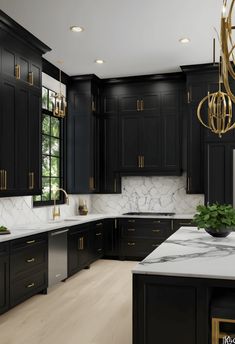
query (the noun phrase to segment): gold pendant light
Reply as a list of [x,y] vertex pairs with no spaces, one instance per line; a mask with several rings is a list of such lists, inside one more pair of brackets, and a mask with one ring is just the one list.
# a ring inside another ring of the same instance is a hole
[[53,115],[56,117],[63,118],[67,115],[66,114],[67,105],[65,97],[62,93],[61,90],[61,70],[59,70],[59,80],[60,86],[59,91],[55,96],[55,105],[53,109]]

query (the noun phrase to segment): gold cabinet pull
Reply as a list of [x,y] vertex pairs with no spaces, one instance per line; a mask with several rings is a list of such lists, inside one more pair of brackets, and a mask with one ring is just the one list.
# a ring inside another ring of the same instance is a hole
[[95,112],[96,110],[96,108],[94,100],[92,100],[92,112]]
[[158,247],[158,244],[152,244],[152,247]]
[[97,235],[95,236],[102,236],[102,233],[100,232],[95,234]]
[[4,170],[4,190],[7,190],[7,172],[8,171]]
[[141,168],[144,168],[144,156],[141,156]]
[[115,219],[114,222],[114,228],[117,229],[117,219]]
[[188,90],[187,95],[187,102],[189,105],[192,101],[192,99],[191,90]]
[[89,190],[91,191],[95,191],[95,186],[94,177],[90,177],[89,180]]
[[128,228],[129,233],[130,232],[133,232],[137,229],[133,228]]
[[161,220],[154,220],[153,223],[157,223],[157,224],[161,223]]
[[162,230],[158,229],[153,229],[152,232],[157,233],[158,233]]
[[28,77],[28,82],[30,86],[33,86],[34,84],[34,77],[33,72],[29,72]]
[[32,190],[34,189],[34,172],[29,172],[29,189]]
[[4,170],[0,170],[0,190],[4,190]]
[[142,156],[138,155],[138,167],[141,168],[141,157]]
[[190,177],[187,177],[187,190],[190,191],[191,180]]
[[83,250],[84,248],[84,238],[82,237],[80,238],[79,239],[79,246],[78,250]]
[[97,228],[98,227],[103,226],[103,222],[98,222],[100,223],[96,223]]
[[98,252],[101,252],[102,250],[102,248],[97,249]]
[[32,244],[36,242],[36,240],[30,240],[25,242],[27,243],[25,244]]
[[172,219],[171,221],[171,229],[173,232],[174,228],[174,223]]
[[140,101],[141,105],[140,110],[143,111],[144,111],[144,100],[141,100],[141,103]]
[[18,81],[21,77],[21,69],[19,64],[16,64],[15,67],[15,77]]
[[35,258],[30,258],[32,259],[27,259],[26,261],[27,263],[31,263],[35,262]]
[[135,223],[135,220],[128,220],[129,223]]
[[35,283],[32,283],[26,286],[28,287],[25,288],[31,288],[35,286]]
[[128,242],[128,246],[135,246],[135,243],[133,242]]
[[136,103],[137,111],[141,111],[140,106],[140,100],[137,100]]

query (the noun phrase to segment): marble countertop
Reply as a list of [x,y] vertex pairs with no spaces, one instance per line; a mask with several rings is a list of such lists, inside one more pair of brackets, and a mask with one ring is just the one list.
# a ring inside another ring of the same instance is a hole
[[203,230],[199,230],[195,227],[182,227],[171,236],[132,270],[133,274],[146,274],[168,276],[208,278],[235,280],[235,232],[230,234],[227,238],[215,238],[211,236]]
[[35,223],[30,223],[24,224],[17,226],[7,227],[11,232],[11,234],[0,235],[0,242],[8,241],[11,240],[27,236],[50,231],[58,229],[67,227],[68,228],[73,226],[82,224],[87,223],[93,221],[105,219],[110,218],[145,218],[152,219],[150,218],[171,219],[192,219],[193,215],[185,214],[178,214],[171,216],[135,216],[115,214],[89,214],[85,216],[81,216],[77,215],[60,220],[56,221],[51,220],[45,223],[41,222]]

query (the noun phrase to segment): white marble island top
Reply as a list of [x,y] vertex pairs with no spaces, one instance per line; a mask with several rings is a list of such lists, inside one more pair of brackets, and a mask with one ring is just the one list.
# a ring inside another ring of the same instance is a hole
[[230,234],[227,238],[215,238],[211,236],[203,230],[199,230],[195,227],[182,227],[171,236],[148,256],[134,268],[132,272],[135,274],[143,274],[167,276],[209,278],[235,280],[235,232]]

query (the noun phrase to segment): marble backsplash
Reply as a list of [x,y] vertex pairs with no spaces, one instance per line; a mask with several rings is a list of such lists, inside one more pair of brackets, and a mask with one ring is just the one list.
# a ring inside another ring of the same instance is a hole
[[93,213],[124,213],[130,211],[142,211],[165,212],[172,212],[190,214],[194,214],[197,204],[204,204],[204,195],[188,195],[185,188],[186,182],[186,178],[185,174],[179,177],[172,176],[168,177],[122,177],[122,194],[100,195],[92,195],[92,199],[91,204]]
[[[0,225],[8,226],[8,227],[31,223],[40,222],[46,222],[52,219],[52,212],[53,206],[33,207],[32,200],[32,196],[26,196],[23,197],[0,198]],[[79,198],[81,198],[87,201],[88,209],[91,209],[90,199],[90,195],[69,195],[69,205],[60,205],[61,218],[65,218],[77,214]]]

